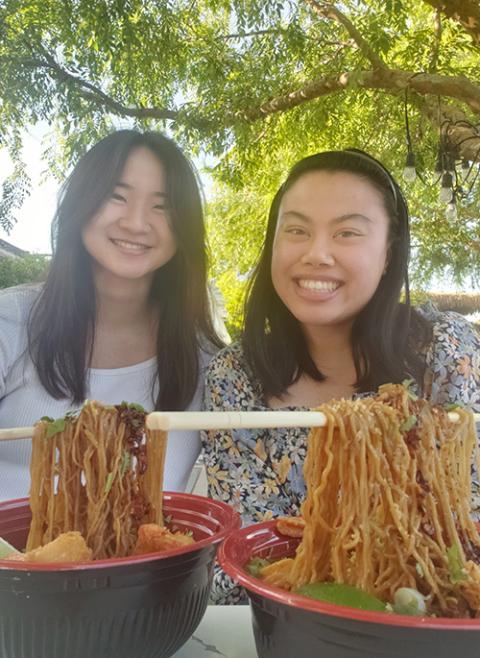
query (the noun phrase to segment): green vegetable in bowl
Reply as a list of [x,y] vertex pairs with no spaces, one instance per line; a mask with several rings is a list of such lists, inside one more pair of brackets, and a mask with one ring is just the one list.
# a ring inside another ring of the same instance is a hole
[[379,611],[383,612],[387,610],[385,603],[374,596],[356,587],[347,584],[328,582],[319,582],[305,585],[297,589],[296,592],[308,597],[330,603],[352,607],[370,611]]
[[407,587],[402,587],[395,592],[394,597],[393,609],[395,613],[400,614],[416,616],[422,616],[426,615],[427,609],[426,611],[425,597],[415,589]]
[[268,560],[258,556],[251,558],[246,567],[247,571],[254,577],[260,577],[262,569],[272,563]]
[[0,537],[0,559],[6,558],[7,557],[15,553],[19,553],[19,551],[9,544],[7,541]]

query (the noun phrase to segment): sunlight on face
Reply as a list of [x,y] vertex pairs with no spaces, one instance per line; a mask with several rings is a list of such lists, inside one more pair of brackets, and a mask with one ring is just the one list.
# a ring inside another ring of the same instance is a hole
[[155,155],[146,147],[140,147],[131,152],[113,192],[96,215],[83,229],[82,236],[85,247],[94,261],[94,271],[96,276],[119,282],[123,280],[151,280],[154,271],[169,261],[176,252],[176,241],[170,224],[164,167]]
[[373,296],[386,267],[388,248],[389,219],[381,194],[367,179],[351,173],[341,172],[311,171],[300,177],[285,194],[281,202],[273,246],[271,270],[273,285],[278,295],[299,322],[307,326],[349,325]]

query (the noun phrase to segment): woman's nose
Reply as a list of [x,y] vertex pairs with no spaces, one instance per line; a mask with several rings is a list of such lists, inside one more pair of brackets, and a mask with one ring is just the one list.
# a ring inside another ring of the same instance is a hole
[[119,224],[124,228],[133,232],[142,233],[149,231],[150,226],[148,218],[148,214],[145,210],[144,205],[136,203],[128,205],[124,208],[124,211],[119,219]]
[[326,265],[330,266],[335,264],[335,259],[332,248],[328,240],[318,239],[317,240],[313,240],[309,243],[308,248],[303,255],[301,259],[303,264],[314,266]]

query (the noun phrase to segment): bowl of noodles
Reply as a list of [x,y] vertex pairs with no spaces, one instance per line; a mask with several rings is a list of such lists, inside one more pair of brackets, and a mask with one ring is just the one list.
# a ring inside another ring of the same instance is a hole
[[384,386],[375,397],[329,403],[320,407],[327,417],[327,425],[310,433],[304,473],[308,491],[299,517],[263,522],[232,532],[220,549],[219,560],[225,572],[246,589],[251,605],[258,658],[291,658],[301,655],[334,658],[368,657],[395,658],[445,658],[454,655],[470,658],[480,656],[480,536],[470,508],[472,463],[478,462],[474,415],[463,409],[451,409],[431,405],[417,397],[404,386]]
[[32,481],[30,498],[0,503],[0,536],[13,552],[0,558],[0,658],[98,658],[166,658],[174,654],[190,637],[203,617],[208,601],[215,557],[218,546],[228,533],[240,526],[239,516],[226,504],[195,495],[162,491],[159,479],[162,472],[166,437],[145,436],[143,411],[128,405],[115,408],[88,402],[78,415],[55,421],[47,418],[37,423],[32,441]]

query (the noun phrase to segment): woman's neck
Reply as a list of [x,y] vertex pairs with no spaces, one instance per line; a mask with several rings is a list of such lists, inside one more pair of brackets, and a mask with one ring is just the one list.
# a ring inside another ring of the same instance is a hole
[[154,310],[149,303],[150,286],[141,285],[139,281],[125,281],[125,285],[106,285],[107,281],[100,279],[95,280],[96,288],[96,311],[95,336],[90,367],[97,368],[116,368],[133,365],[147,360],[156,354],[157,326],[158,320]]
[[136,324],[150,320],[152,316],[151,307],[149,303],[149,298],[151,283],[143,280],[125,280],[121,282],[116,281],[115,284],[101,276],[95,276],[95,283],[97,314],[96,321],[97,327],[121,323],[122,326]]
[[309,352],[317,368],[327,376],[344,371],[347,366],[353,366],[353,359],[351,339],[351,332],[352,326],[350,322],[348,324],[329,326],[303,326],[304,333]]

